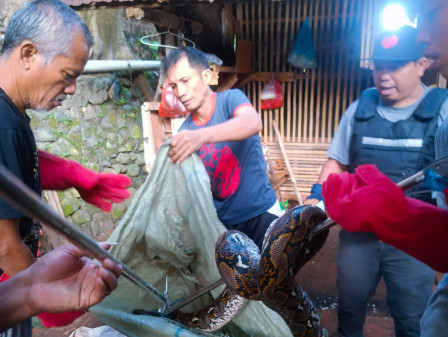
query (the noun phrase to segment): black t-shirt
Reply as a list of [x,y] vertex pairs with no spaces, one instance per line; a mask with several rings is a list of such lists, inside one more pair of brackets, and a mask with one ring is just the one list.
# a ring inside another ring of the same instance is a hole
[[[1,163],[40,196],[41,194],[41,187],[40,174],[36,144],[30,125],[30,119],[26,114],[22,114],[0,87],[0,163]],[[20,218],[20,233],[23,240],[36,256],[37,251],[40,226],[38,222],[27,217],[20,211],[0,199],[0,219],[7,219]]]

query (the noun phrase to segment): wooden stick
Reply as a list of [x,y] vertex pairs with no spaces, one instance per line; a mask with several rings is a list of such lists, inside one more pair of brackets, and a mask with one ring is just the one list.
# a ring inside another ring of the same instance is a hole
[[300,193],[297,187],[297,186],[294,174],[289,162],[280,131],[279,132],[278,126],[275,120],[273,120],[272,123],[275,132],[277,137],[278,141],[287,169],[290,176],[290,179],[293,185],[295,193],[296,193],[299,204],[299,205],[303,205],[303,201]]

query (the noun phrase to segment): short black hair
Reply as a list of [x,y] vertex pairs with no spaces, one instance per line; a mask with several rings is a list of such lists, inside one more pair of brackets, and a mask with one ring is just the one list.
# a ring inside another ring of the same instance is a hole
[[163,59],[162,64],[162,71],[164,74],[180,60],[185,57],[187,58],[188,62],[191,67],[196,69],[200,72],[206,69],[210,69],[209,62],[207,57],[205,53],[196,48],[184,46],[184,47],[179,48],[172,51]]

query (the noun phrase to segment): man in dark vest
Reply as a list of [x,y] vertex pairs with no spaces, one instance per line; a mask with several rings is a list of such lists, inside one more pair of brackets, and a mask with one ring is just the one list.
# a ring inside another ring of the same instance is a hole
[[[448,212],[445,208],[448,189],[442,184],[435,189],[440,190],[444,188],[443,193],[437,192],[440,208],[407,196],[391,181],[372,165],[361,165],[354,174],[331,174],[323,185],[322,192],[329,215],[347,231],[373,231],[382,241],[399,248],[441,272],[448,273]],[[419,0],[419,28],[418,41],[425,44],[424,55],[433,60],[431,67],[443,76],[448,78],[448,37],[446,33],[448,28],[448,0]],[[448,330],[448,274],[445,275],[430,300],[420,323],[421,337],[440,336],[446,335]],[[448,119],[438,128],[435,138],[436,159],[448,156]],[[434,182],[435,176],[428,175],[430,181]]]
[[[329,158],[323,168],[317,184],[313,188],[310,199],[322,199],[318,189],[331,173],[354,172],[357,167],[364,164],[375,164],[379,170],[393,181],[398,182],[422,169],[435,159],[434,138],[437,130],[448,113],[447,90],[431,89],[421,84],[421,79],[428,65],[428,60],[422,56],[423,47],[416,42],[417,30],[409,26],[405,26],[398,31],[383,33],[377,39],[372,57],[373,61],[373,76],[375,87],[364,91],[359,100],[350,105],[341,120],[327,154]],[[362,337],[367,303],[374,294],[379,280],[383,277],[387,290],[387,304],[394,321],[397,336],[417,337],[420,333],[419,322],[428,300],[432,293],[435,274],[431,268],[402,251],[384,243],[372,232],[349,232],[341,229],[339,249],[337,260],[338,270],[338,332],[341,337]],[[409,190],[410,196],[430,203],[435,203],[429,190],[420,187]]]

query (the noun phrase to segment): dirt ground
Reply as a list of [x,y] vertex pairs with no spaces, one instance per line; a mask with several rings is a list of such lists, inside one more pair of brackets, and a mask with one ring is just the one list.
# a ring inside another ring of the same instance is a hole
[[[328,330],[330,337],[337,337],[336,288],[336,253],[338,245],[338,237],[339,227],[333,227],[330,231],[327,241],[321,251],[299,272],[298,279],[305,290],[306,290],[313,300],[321,314],[323,326]],[[386,313],[385,294],[385,288],[382,282],[377,289],[377,293],[372,299],[369,304],[368,314],[364,330],[365,337],[394,337],[394,326],[392,318]],[[90,315],[87,314],[82,316],[69,325],[64,327],[45,329],[47,328],[37,328],[33,329],[33,337],[52,337],[69,336],[72,331],[81,326],[94,327],[103,325],[102,323]],[[439,280],[442,275],[438,275]]]

